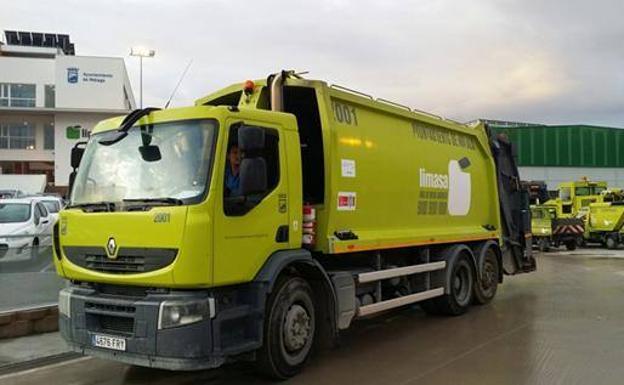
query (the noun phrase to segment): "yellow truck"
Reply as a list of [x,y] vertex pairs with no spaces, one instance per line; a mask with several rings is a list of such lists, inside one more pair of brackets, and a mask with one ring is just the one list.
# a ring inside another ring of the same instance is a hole
[[591,203],[600,202],[602,199],[602,192],[607,189],[607,183],[603,181],[591,181],[586,179],[561,183],[558,187],[558,197],[554,199],[549,200],[544,204],[557,206],[557,216],[562,218],[565,217],[583,217],[587,212]]
[[542,205],[535,205],[531,206],[531,224],[533,245],[538,247],[540,251],[547,252],[552,247],[558,247],[564,244],[567,250],[575,250],[577,246],[583,242],[584,233],[585,229],[583,219],[579,218],[558,217],[557,210],[557,206],[544,204]]
[[70,283],[59,294],[60,332],[73,351],[138,365],[178,370],[212,369],[232,360],[254,360],[263,372],[275,378],[288,378],[301,370],[314,346],[326,346],[356,320],[417,302],[428,312],[460,316],[472,305],[491,301],[504,274],[528,273],[537,267],[531,252],[530,216],[526,191],[521,188],[511,144],[503,137],[492,136],[483,124],[460,124],[324,82],[304,79],[288,70],[261,80],[236,84],[202,98],[191,107],[160,110],[147,108],[97,124],[85,148],[72,149],[73,183],[70,202],[53,230],[56,271]]
[[589,205],[589,211],[585,219],[586,226],[585,229],[585,238],[587,242],[597,242],[610,249],[614,249],[624,242],[624,194],[621,189],[610,189],[602,192],[602,197],[601,202],[593,203]]

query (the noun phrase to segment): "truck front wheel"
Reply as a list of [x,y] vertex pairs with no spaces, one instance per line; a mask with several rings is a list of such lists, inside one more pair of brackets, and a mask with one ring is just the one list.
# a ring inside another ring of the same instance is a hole
[[259,369],[265,374],[275,379],[286,379],[295,375],[304,367],[313,345],[316,329],[316,316],[312,290],[309,284],[303,279],[299,277],[288,277],[279,279],[268,300],[265,317],[264,336],[264,343],[259,352],[258,363]]
[[547,238],[541,237],[543,238],[539,238],[538,245],[539,250],[542,252],[548,252],[550,249],[550,242]]

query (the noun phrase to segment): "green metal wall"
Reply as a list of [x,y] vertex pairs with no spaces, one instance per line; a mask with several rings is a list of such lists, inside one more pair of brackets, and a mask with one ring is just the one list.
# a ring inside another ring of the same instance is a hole
[[507,134],[510,139],[518,147],[519,166],[590,167],[624,167],[624,129],[582,125],[564,126],[491,127],[495,132]]

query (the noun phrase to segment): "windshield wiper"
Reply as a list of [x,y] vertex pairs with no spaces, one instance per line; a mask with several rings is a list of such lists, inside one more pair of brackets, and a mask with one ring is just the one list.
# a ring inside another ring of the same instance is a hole
[[151,204],[156,205],[183,205],[184,201],[180,199],[171,197],[164,197],[162,198],[147,198],[127,199],[123,199],[123,203],[141,203],[151,205]]
[[91,212],[101,211],[105,211],[110,212],[115,211],[115,203],[111,202],[104,201],[100,202],[81,203],[69,205],[67,208],[69,209],[76,208],[85,209]]

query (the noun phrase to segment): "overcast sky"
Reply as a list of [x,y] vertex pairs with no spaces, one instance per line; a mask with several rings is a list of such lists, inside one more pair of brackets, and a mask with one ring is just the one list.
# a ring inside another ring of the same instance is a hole
[[189,59],[194,61],[172,105],[180,106],[224,86],[250,78],[264,78],[270,73],[283,69],[310,70],[309,77],[343,85],[420,109],[463,121],[485,118],[558,124],[579,123],[624,126],[624,0],[471,0],[371,1],[321,0],[309,1],[177,0],[89,1],[83,0],[13,1],[3,0],[0,15],[0,29],[16,29],[70,34],[78,55],[124,56],[138,101],[138,59],[127,56],[131,46],[144,45],[156,50],[156,57],[144,62],[144,97],[146,105],[163,106]]

